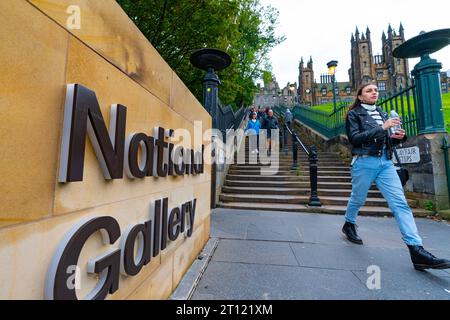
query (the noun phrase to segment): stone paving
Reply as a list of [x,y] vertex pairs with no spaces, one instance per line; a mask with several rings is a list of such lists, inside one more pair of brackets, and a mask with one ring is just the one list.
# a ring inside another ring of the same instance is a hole
[[[364,242],[363,246],[356,245],[347,241],[341,231],[343,216],[333,215],[216,209],[212,215],[212,225],[211,238],[218,240],[218,244],[192,296],[194,300],[200,299],[241,300],[254,299],[259,300],[348,299],[353,300],[372,299],[412,299],[425,300],[429,299],[450,300],[450,269],[421,272],[415,270],[412,265],[407,247],[403,243],[395,221],[391,218],[359,217],[358,223],[359,227],[358,231]],[[450,258],[450,225],[445,222],[416,218],[419,231],[424,241],[425,248],[437,256]]]

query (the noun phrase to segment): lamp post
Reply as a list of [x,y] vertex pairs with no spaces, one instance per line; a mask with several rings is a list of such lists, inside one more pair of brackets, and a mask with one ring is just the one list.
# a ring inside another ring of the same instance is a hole
[[417,107],[416,111],[418,115],[417,120],[419,135],[440,132],[445,133],[444,116],[442,106],[442,99],[440,83],[440,71],[443,65],[429,55],[449,45],[450,41],[450,29],[442,29],[424,33],[420,33],[420,35],[408,40],[393,51],[394,57],[403,59],[420,57],[420,62],[416,65],[411,73],[415,79],[417,95]]
[[295,100],[295,87],[291,85],[290,87],[289,85],[289,95],[291,98],[289,102],[288,100],[288,105],[293,105]]
[[336,84],[335,77],[336,69],[338,62],[339,61],[333,60],[327,63],[327,65],[329,74],[331,77],[332,82],[333,86],[333,109],[335,113],[336,111]]
[[[224,52],[217,49],[204,48],[194,52],[190,57],[190,62],[195,67],[207,71],[207,72],[203,80],[203,105],[212,118],[212,129],[222,129],[224,128],[218,128],[218,121],[217,116],[219,99],[218,96],[218,85],[221,83],[214,71],[227,68],[232,63],[230,56]],[[216,207],[217,176],[216,160],[216,156],[218,156],[218,151],[217,144],[214,142],[217,137],[214,133],[211,138],[212,144],[211,156],[213,160],[211,167],[211,204],[210,206],[212,209]]]
[[217,119],[218,97],[218,86],[221,82],[215,72],[227,68],[231,63],[231,59],[229,55],[222,51],[216,49],[204,48],[206,49],[201,49],[193,53],[190,57],[190,62],[195,67],[207,71],[207,72],[203,80],[203,88],[204,106],[212,118],[212,127],[217,130]]
[[307,95],[307,99],[310,107],[312,106],[312,99],[310,99],[310,95],[311,91],[308,87],[308,89],[305,90],[307,91],[305,91]]

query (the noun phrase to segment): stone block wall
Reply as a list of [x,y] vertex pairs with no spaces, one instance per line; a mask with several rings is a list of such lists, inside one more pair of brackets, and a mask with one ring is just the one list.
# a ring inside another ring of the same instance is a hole
[[[84,219],[103,216],[113,217],[119,223],[122,237],[127,228],[150,219],[155,201],[164,198],[169,198],[169,209],[197,198],[194,231],[190,237],[183,233],[135,276],[120,275],[119,289],[106,299],[164,299],[168,298],[210,237],[210,165],[205,165],[203,174],[178,177],[131,179],[124,175],[123,179],[105,180],[90,139],[86,142],[83,182],[58,183],[58,170],[60,158],[67,84],[80,84],[95,92],[107,128],[110,120],[110,105],[121,104],[127,107],[126,135],[142,132],[153,136],[153,128],[158,126],[167,129],[186,128],[194,138],[194,131],[200,132],[200,136],[211,127],[211,118],[200,104],[114,0],[16,0],[0,2],[1,29],[0,64],[2,68],[0,75],[0,122],[0,169],[2,180],[0,187],[0,299],[43,299],[47,274],[58,246],[72,227]],[[89,260],[119,246],[119,239],[112,245],[102,244],[100,232],[96,232],[86,241],[77,264],[81,270],[79,278],[81,285],[76,291],[78,297],[83,297],[94,288],[99,278],[86,272]],[[73,29],[69,21],[74,11],[68,10],[72,5],[79,9],[80,29]],[[181,141],[183,147],[192,148],[209,143],[201,136],[199,141]]]

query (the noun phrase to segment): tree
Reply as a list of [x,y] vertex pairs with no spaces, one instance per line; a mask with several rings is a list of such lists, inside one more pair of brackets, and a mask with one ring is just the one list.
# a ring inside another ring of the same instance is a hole
[[263,67],[267,68],[268,62],[267,55],[272,48],[283,41],[284,37],[275,36],[275,28],[279,13],[272,7],[263,7],[259,4],[259,0],[117,0],[128,15],[166,61],[198,99],[202,102],[202,80],[204,73],[190,65],[189,56],[196,50],[207,47],[220,49],[225,51],[231,56],[233,64],[228,68],[218,73],[222,83],[219,92],[221,101],[226,104],[230,104],[235,108],[251,104],[256,90],[255,80],[261,78]]

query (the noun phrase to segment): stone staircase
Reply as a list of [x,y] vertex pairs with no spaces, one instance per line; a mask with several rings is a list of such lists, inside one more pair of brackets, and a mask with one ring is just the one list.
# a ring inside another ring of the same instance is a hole
[[[219,197],[218,207],[238,209],[283,211],[339,214],[344,215],[351,192],[351,175],[348,161],[342,160],[337,152],[318,152],[318,195],[323,207],[308,207],[310,192],[309,163],[306,154],[299,150],[298,155],[299,170],[292,170],[292,152],[285,153],[280,151],[279,160],[271,166],[278,165],[278,170],[273,170],[273,175],[263,174],[261,169],[268,170],[269,166],[260,163],[250,164],[249,159],[248,146],[246,142],[244,149],[246,153],[245,164],[238,164],[236,155],[235,162],[231,165],[222,188],[222,192]],[[371,186],[365,205],[360,211],[360,215],[379,216],[390,216],[391,212],[385,200],[375,185]],[[431,214],[426,210],[415,208],[416,202],[412,200],[408,200],[415,216],[425,217]],[[292,150],[290,143],[287,150]]]

